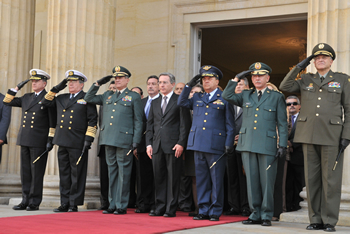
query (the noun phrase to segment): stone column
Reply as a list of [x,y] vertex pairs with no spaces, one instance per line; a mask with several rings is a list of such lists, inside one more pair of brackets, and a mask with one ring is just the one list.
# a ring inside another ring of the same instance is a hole
[[[111,73],[113,66],[113,52],[115,17],[115,1],[111,0],[98,0],[94,1],[86,0],[67,0],[63,1],[51,0],[46,1],[38,0],[46,3],[47,9],[41,9],[40,17],[47,20],[46,25],[37,20],[36,27],[36,35],[44,35],[43,41],[34,45],[40,45],[40,59],[36,58],[35,61],[39,61],[41,67],[51,75],[51,79],[48,85],[48,90],[53,86],[57,84],[65,78],[65,72],[70,69],[74,69],[80,71],[86,75],[89,81],[85,83],[84,91],[86,92],[96,80]],[[90,208],[94,208],[99,205],[99,168],[97,155],[98,149],[97,145],[98,137],[96,137],[92,147],[89,151],[88,170],[88,175],[85,196],[85,207]],[[46,205],[55,206],[59,205],[60,200],[59,195],[59,176],[57,157],[57,145],[49,155],[44,185],[44,201]],[[67,88],[59,93],[64,93],[69,92]],[[105,91],[107,87],[103,86],[100,92]],[[39,27],[41,27],[41,34]]]
[[[29,71],[32,67],[34,21],[35,11],[35,1],[5,0],[0,0],[0,78],[0,92],[6,94],[7,90],[14,87],[20,82],[29,78]],[[21,119],[17,117],[21,115],[21,108],[12,108],[12,119],[8,134],[8,145],[2,146],[2,161],[0,165],[0,197],[1,195],[0,204],[8,203],[9,197],[17,196],[21,196],[21,185],[19,173],[20,171],[20,147],[16,145],[17,134],[19,130]],[[31,86],[28,84],[18,92],[18,97],[31,90]]]
[[[350,74],[350,2],[341,0],[324,1],[314,0],[309,0],[308,5],[308,22],[307,55],[310,55],[314,46],[318,43],[324,42],[332,46],[336,53],[336,58],[332,65],[332,70]],[[350,226],[350,173],[349,169],[350,163],[350,149],[349,147],[345,150],[344,157],[344,165],[342,185],[342,191],[340,209],[339,220],[338,225]],[[281,217],[282,221],[291,221],[309,223],[307,208],[307,202],[305,201],[301,203],[303,209],[297,212],[283,213]],[[305,188],[301,193],[301,195],[304,199],[308,199]],[[315,66],[309,66],[308,68],[310,72],[316,72]]]

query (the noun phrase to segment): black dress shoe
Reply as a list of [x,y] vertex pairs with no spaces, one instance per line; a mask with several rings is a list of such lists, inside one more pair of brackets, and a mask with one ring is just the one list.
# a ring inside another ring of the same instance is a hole
[[271,226],[271,221],[269,220],[263,219],[261,223],[261,226]]
[[239,212],[234,210],[233,208],[230,208],[228,211],[224,212],[224,215],[239,215]]
[[209,220],[210,219],[208,215],[198,214],[198,215],[193,217],[193,220]]
[[154,212],[150,212],[149,215],[150,216],[162,216],[165,214],[157,211],[152,211]]
[[242,224],[250,225],[253,224],[261,224],[261,221],[259,221],[253,220],[249,218],[246,220],[242,221]]
[[135,210],[135,213],[149,213],[150,211],[146,209],[141,209],[139,208]]
[[97,209],[100,210],[107,210],[109,206],[101,206]]
[[116,209],[111,209],[109,208],[105,210],[101,213],[104,214],[113,214],[115,210]]
[[68,212],[78,212],[78,210],[77,206],[71,206],[73,207],[69,207]]
[[166,213],[162,216],[167,217],[176,217],[176,214],[168,213]]
[[52,211],[57,212],[68,212],[69,206],[68,204],[63,204],[57,208],[56,208]]
[[250,210],[250,209],[245,208],[244,210],[243,208],[241,215],[247,217],[249,217],[251,213]]
[[321,223],[312,223],[306,227],[306,230],[319,230],[324,229],[324,225]]
[[215,215],[211,215],[209,220],[212,221],[219,221],[219,216]]
[[190,211],[189,216],[193,217],[198,215],[198,213],[196,212],[191,212]]
[[33,205],[34,204],[29,204],[26,209],[28,211],[34,211],[39,210],[39,206]]
[[336,231],[335,226],[329,224],[325,224],[324,227],[324,231],[329,232],[335,232]]
[[118,209],[115,211],[114,212],[115,215],[120,215],[125,214],[128,212],[126,210],[122,209]]
[[22,203],[19,204],[15,206],[14,205],[12,209],[15,210],[25,210],[27,206],[26,204]]
[[191,212],[192,210],[192,209],[188,207],[185,207],[181,209],[181,211],[186,212]]

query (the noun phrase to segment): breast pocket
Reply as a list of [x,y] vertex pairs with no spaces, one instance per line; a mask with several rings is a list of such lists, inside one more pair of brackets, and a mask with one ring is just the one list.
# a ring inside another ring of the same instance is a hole
[[130,112],[131,108],[131,102],[118,102],[118,106],[121,112],[126,113]]
[[342,92],[340,88],[328,87],[327,100],[331,102],[337,102],[341,100],[341,92]]
[[303,90],[302,94],[301,92],[302,99],[305,99],[310,100],[315,98],[315,88],[313,87],[304,87]]
[[193,108],[193,115],[195,116],[202,115],[203,113],[203,109],[204,103],[202,102],[196,102],[198,103],[194,103]]
[[275,121],[276,117],[275,119],[276,113],[276,108],[268,106],[265,106],[263,109],[263,118],[266,120]]
[[252,115],[253,111],[253,105],[251,104],[244,104],[243,106],[242,104],[243,113],[243,117],[250,117]]

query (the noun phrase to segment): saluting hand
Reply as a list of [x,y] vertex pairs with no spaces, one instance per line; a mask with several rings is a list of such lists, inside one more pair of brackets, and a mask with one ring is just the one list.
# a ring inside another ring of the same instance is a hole
[[110,79],[114,76],[111,75],[107,75],[109,76],[106,76],[98,80],[97,81],[98,85],[100,86],[104,84],[105,84],[110,81]]
[[57,93],[65,88],[67,85],[68,80],[65,78],[65,79],[58,84],[59,85],[54,86],[51,90],[52,92]]
[[235,76],[240,80],[246,76],[247,75],[251,73],[252,72],[254,71],[252,70],[247,70],[245,71],[241,72]]
[[23,81],[18,84],[16,88],[17,88],[17,92],[18,91],[26,84],[30,81],[30,79],[26,79],[28,80]]
[[189,87],[193,87],[194,86],[198,83],[201,81],[199,80],[203,77],[199,74],[198,74],[190,80],[187,84]]
[[178,144],[177,144],[171,149],[174,150],[175,150],[175,157],[178,158],[180,157],[183,151],[183,146],[182,146]]
[[316,56],[313,55],[311,55],[296,65],[298,67],[302,69],[304,69],[309,65],[311,60]]

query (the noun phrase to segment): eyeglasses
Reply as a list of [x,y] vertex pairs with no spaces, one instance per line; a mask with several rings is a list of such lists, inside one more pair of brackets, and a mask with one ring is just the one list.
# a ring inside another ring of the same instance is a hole
[[293,106],[300,105],[296,102],[288,103],[287,101],[286,105],[288,106],[295,105]]

